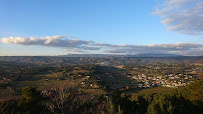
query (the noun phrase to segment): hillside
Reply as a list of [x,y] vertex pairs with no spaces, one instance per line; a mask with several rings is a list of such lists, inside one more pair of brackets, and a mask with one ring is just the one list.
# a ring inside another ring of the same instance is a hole
[[202,64],[203,62],[203,56],[185,57],[187,56],[179,57],[65,57],[47,56],[1,56],[0,58],[0,62],[6,61],[9,62],[13,62],[21,64],[28,63],[35,65],[50,65],[54,66],[61,65],[69,65],[88,64],[93,64],[97,63],[108,62],[110,66],[111,65],[115,65],[132,64],[137,64],[156,63],[180,63],[197,64]]

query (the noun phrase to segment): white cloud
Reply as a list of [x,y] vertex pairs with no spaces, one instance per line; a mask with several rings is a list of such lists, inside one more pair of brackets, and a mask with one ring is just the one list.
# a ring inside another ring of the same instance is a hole
[[154,14],[159,15],[164,18],[161,22],[162,23],[167,26],[168,31],[169,30],[172,30],[177,32],[192,35],[197,35],[202,33],[203,31],[203,0],[164,0],[166,1],[159,6],[154,13]]
[[94,44],[90,44],[94,46],[98,46],[105,47],[103,46],[108,47],[117,47],[117,45],[110,44],[104,43],[92,43]]
[[79,47],[84,50],[98,50],[102,48],[100,47],[96,47],[84,46]]
[[99,53],[118,54],[133,54],[152,53],[165,53],[163,54],[171,53],[185,55],[202,55],[203,50],[203,46],[202,44],[190,43],[179,43],[165,44],[161,44],[141,45],[130,45],[126,44],[120,45],[111,44],[99,43],[94,43],[93,41],[85,40],[73,39],[73,40],[65,38],[67,37],[65,36],[58,35],[54,36],[50,36],[37,38],[33,37],[15,37],[1,38],[0,40],[1,42],[6,44],[23,45],[37,45],[51,47],[55,47],[65,49],[63,50],[67,52],[82,53],[90,53],[88,52],[95,53]]
[[175,51],[169,52],[169,53],[181,55],[189,56],[193,55],[191,56],[201,56],[199,55],[203,56],[203,50],[199,50],[193,49],[192,50],[180,51]]
[[15,37],[1,38],[1,42],[4,43],[8,44],[12,44],[29,45],[39,45],[43,46],[60,47],[77,47],[82,45],[86,45],[87,44],[92,43],[92,41],[86,40],[71,39],[67,39],[66,36],[57,35],[55,36],[49,36],[37,38],[33,37]]
[[[104,51],[107,53],[130,54],[134,54],[151,53],[174,53],[178,54],[178,53],[182,55],[186,54],[187,55],[192,55],[191,51],[192,52],[194,50],[197,52],[195,53],[200,52],[202,52],[202,46],[201,44],[187,43],[176,43],[172,44],[159,44],[143,45],[120,45],[122,46],[118,45],[119,46],[115,49],[109,49]],[[197,54],[199,55],[202,55],[202,53]],[[187,51],[187,54],[186,53]]]
[[64,50],[64,51],[73,52],[79,53],[83,53],[85,51],[77,50],[65,49]]

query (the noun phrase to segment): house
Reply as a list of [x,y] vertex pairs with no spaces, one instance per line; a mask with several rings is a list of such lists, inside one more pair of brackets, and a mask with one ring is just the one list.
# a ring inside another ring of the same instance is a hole
[[139,84],[138,87],[141,88],[143,87],[143,84]]

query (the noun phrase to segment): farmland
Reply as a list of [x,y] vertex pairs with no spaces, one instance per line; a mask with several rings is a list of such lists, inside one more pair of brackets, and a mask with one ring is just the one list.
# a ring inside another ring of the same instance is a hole
[[[57,94],[64,94],[60,91],[68,91],[67,95],[71,94],[73,99],[80,103],[76,104],[82,112],[86,108],[93,110],[92,104],[97,106],[95,111],[101,110],[105,112],[104,107],[102,102],[109,103],[108,98],[114,98],[115,95],[119,95],[124,96],[120,99],[128,100],[124,102],[131,102],[130,99],[136,101],[138,96],[140,98],[146,95],[153,95],[165,93],[176,90],[182,87],[189,85],[197,80],[202,80],[203,76],[202,77],[203,72],[202,59],[198,58],[191,61],[188,57],[180,60],[176,58],[164,58],[160,59],[154,58],[66,58],[60,59],[62,58],[39,57],[39,61],[37,61],[36,57],[12,57],[1,57],[0,66],[0,99],[2,103],[2,106],[9,107],[9,105],[5,105],[6,102],[20,102],[19,100],[24,98],[22,90],[29,87],[36,88],[44,98],[43,103],[50,103],[55,92],[60,92]],[[84,60],[83,62],[79,62],[80,60]],[[77,62],[73,60],[79,60]],[[57,61],[57,64],[53,64]]]

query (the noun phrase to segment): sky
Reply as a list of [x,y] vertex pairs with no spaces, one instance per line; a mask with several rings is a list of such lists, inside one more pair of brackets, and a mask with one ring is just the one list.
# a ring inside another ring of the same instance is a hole
[[132,54],[130,55],[139,54],[154,53],[173,54],[189,56],[203,56],[203,0],[0,0],[0,56],[51,56],[71,54]]

